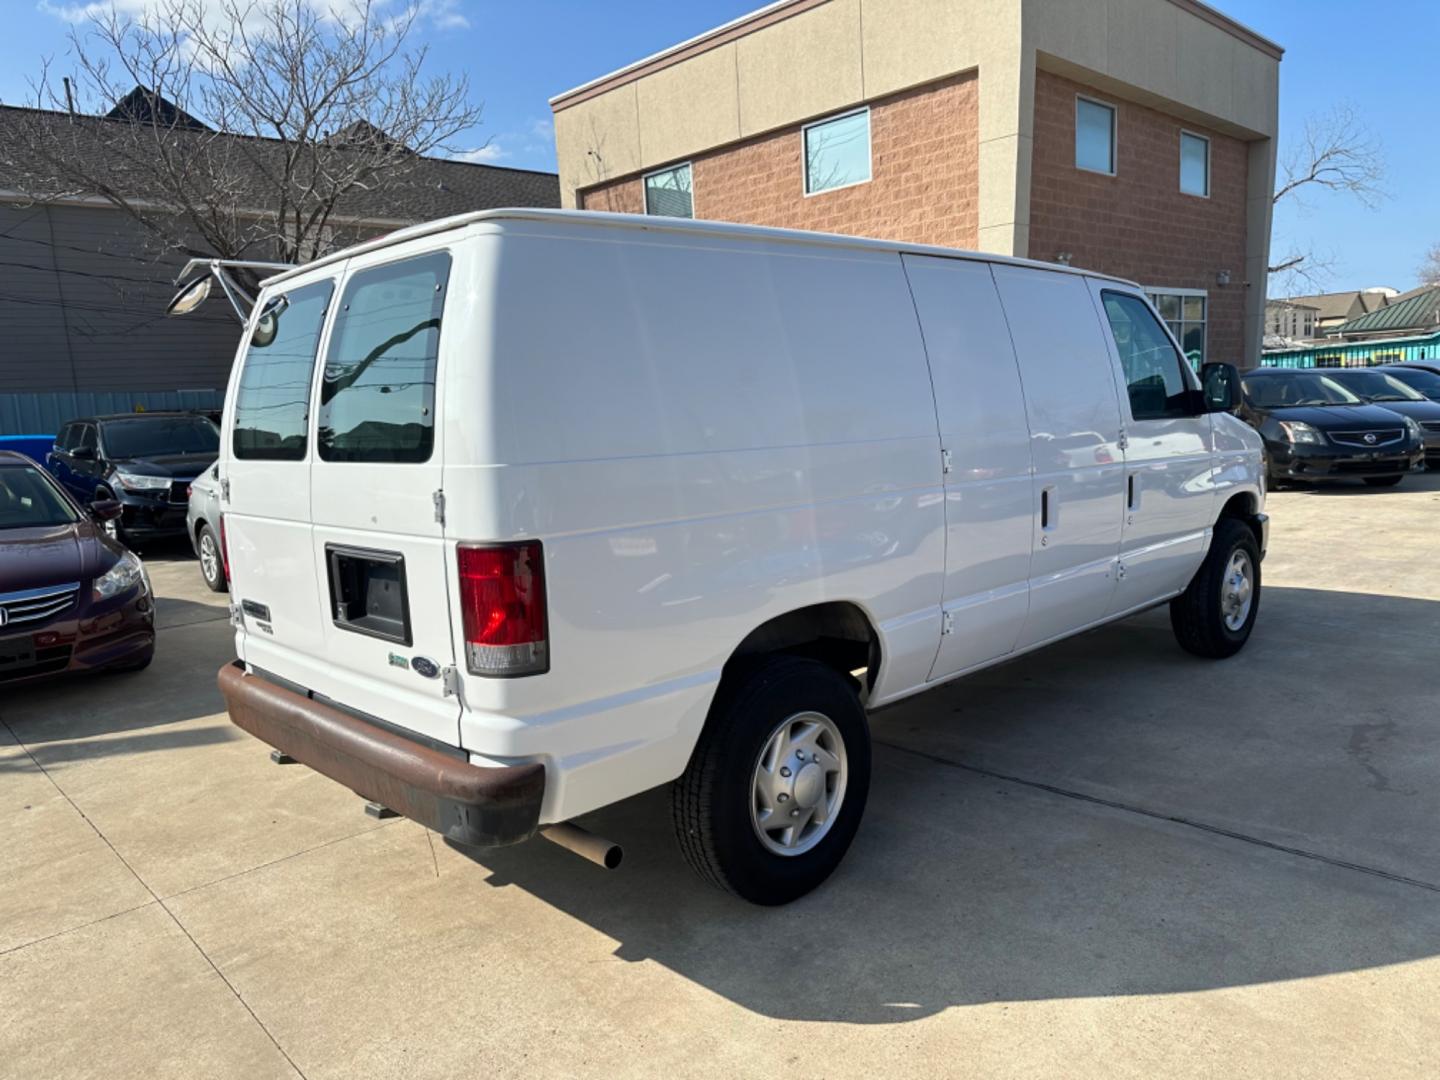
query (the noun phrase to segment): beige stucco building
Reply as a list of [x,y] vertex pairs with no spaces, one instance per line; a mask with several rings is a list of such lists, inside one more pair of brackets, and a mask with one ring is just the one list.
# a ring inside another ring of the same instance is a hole
[[562,200],[572,206],[694,216],[867,234],[1068,262],[1134,278],[1150,289],[1187,349],[1208,358],[1257,363],[1263,333],[1281,48],[1197,0],[780,0],[767,7],[553,98]]

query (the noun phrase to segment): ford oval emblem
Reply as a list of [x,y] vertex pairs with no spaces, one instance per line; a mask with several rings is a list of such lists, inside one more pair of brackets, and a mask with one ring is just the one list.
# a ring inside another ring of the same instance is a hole
[[437,677],[440,670],[436,662],[427,657],[417,656],[411,659],[411,667],[415,672],[428,679]]

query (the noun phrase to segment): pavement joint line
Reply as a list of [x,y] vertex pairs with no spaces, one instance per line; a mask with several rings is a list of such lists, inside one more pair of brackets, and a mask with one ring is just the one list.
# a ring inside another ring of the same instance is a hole
[[152,900],[117,911],[105,916],[73,926],[0,950],[0,957],[5,956],[60,937],[83,930],[154,905],[158,901]]
[[399,824],[404,819],[398,818],[376,824],[364,829],[328,840],[320,843],[232,873],[187,888],[166,896],[162,902],[186,896],[198,891],[215,886],[320,850],[360,837],[387,827]]
[[1025,778],[881,740],[873,740],[877,745],[939,764],[993,779],[1128,813],[1193,829],[1273,851],[1314,861],[1337,868],[1349,870],[1440,894],[1440,885],[1300,848],[1278,843],[1205,822],[1081,792],[1040,781]]
[[198,942],[175,913],[124,857],[98,826],[81,809],[15,733],[8,721],[0,720],[11,737],[58,792],[105,844],[122,864],[143,887],[183,934],[263,1032],[301,1080],[306,1080],[305,1075],[234,985]]
[[438,858],[434,846],[432,829],[424,829],[425,834],[432,858],[432,863],[434,867],[435,876],[437,879],[441,876],[438,867]]

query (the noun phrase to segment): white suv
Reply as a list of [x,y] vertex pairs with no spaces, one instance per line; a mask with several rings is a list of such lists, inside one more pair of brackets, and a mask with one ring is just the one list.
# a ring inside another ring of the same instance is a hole
[[1199,381],[1136,285],[1068,268],[922,246],[701,222],[551,211],[484,211],[405,230],[270,278],[258,299],[228,390],[219,477],[239,660],[219,677],[234,721],[289,756],[465,845],[506,845],[537,834],[614,853],[563,822],[672,780],[674,816],[684,854],[707,879],[757,903],[783,903],[817,886],[841,860],[862,818],[871,767],[866,711],[1138,610],[1168,602],[1179,643],[1202,657],[1228,657],[1245,643],[1257,614],[1265,534],[1260,437],[1234,417],[1234,368],[1209,364]]

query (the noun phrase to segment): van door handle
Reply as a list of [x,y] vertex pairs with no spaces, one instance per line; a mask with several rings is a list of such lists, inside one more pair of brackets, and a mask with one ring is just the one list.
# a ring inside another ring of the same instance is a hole
[[1134,511],[1137,507],[1137,490],[1136,475],[1132,473],[1128,476],[1127,506],[1129,510]]
[[1054,485],[1043,488],[1041,492],[1040,521],[1042,531],[1052,531],[1056,525],[1057,509],[1054,505],[1055,497]]

